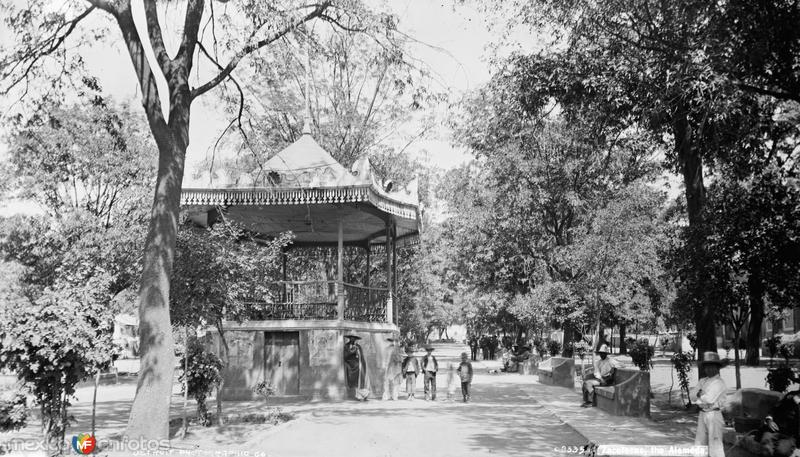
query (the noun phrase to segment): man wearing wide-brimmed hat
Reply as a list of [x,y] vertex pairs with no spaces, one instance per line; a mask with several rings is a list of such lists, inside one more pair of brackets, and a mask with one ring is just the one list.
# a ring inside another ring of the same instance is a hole
[[348,397],[363,400],[367,400],[369,389],[366,362],[362,349],[357,341],[361,339],[358,335],[344,335],[347,340],[344,346],[345,379],[348,390]]
[[[583,397],[583,402],[582,407],[586,407],[594,405],[594,387],[599,386],[605,386],[612,385],[614,374],[618,366],[617,362],[612,358],[608,358],[609,349],[608,345],[603,344],[595,351],[599,356],[599,360],[595,360],[594,373],[585,379],[582,385]],[[592,399],[588,398],[591,394]]]
[[397,400],[399,393],[399,386],[401,381],[402,371],[401,365],[403,360],[399,352],[397,343],[394,338],[387,338],[386,340],[389,344],[387,361],[382,400]]
[[436,377],[438,370],[438,362],[433,354],[435,348],[429,345],[425,347],[426,353],[422,360],[422,364],[425,400],[436,400]]
[[710,457],[724,457],[723,434],[724,421],[721,411],[726,397],[727,387],[719,375],[720,369],[725,363],[719,356],[717,352],[711,351],[703,353],[700,369],[705,377],[701,378],[698,383],[696,392],[693,396],[701,410],[699,414],[695,445],[708,445]]

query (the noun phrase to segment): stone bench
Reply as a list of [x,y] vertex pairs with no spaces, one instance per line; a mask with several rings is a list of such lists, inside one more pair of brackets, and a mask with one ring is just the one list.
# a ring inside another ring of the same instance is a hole
[[532,355],[530,358],[521,363],[520,363],[518,372],[523,375],[533,375],[537,373],[538,366],[540,362],[540,357],[537,355]]
[[575,388],[575,372],[574,359],[561,357],[552,357],[539,364],[537,371],[539,381],[543,384],[553,385],[571,388]]
[[594,386],[594,398],[595,406],[617,416],[639,416],[650,417],[650,373],[630,368],[617,368],[614,377],[614,385],[608,386]]

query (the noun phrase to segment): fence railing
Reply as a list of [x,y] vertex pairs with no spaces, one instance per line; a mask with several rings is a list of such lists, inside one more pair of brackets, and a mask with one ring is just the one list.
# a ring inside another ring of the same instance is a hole
[[[267,284],[262,288],[263,292],[258,294],[254,293],[241,301],[247,306],[246,318],[253,320],[283,320],[294,319],[317,320],[337,320],[338,301],[336,281],[280,281]],[[340,283],[344,299],[344,319],[365,322],[385,322],[388,296],[388,289],[371,288],[347,283]]]
[[344,283],[343,285],[345,294],[345,319],[348,320],[370,322],[386,322],[386,311],[388,296],[388,289],[369,288],[361,286]]

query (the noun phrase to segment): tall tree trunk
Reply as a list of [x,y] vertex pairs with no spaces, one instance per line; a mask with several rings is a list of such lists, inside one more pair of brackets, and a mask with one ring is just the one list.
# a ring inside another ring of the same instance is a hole
[[570,346],[574,339],[574,327],[568,321],[563,324],[564,340],[561,356],[564,357],[570,357],[572,354],[572,349]]
[[619,326],[619,337],[620,341],[619,346],[619,355],[623,355],[627,354],[627,348],[625,340],[626,336],[626,324],[622,322]]
[[735,368],[736,390],[741,389],[740,359],[738,343],[741,330],[741,326],[734,329],[734,334],[736,341],[734,352],[735,354],[734,358]]
[[[701,276],[692,282],[694,290],[690,291],[694,302],[694,319],[697,336],[697,343],[699,354],[708,351],[717,351],[716,333],[713,305],[705,296],[701,286],[706,282],[701,278],[705,271],[705,267],[699,259],[704,258],[705,236],[703,227],[704,221],[705,192],[703,180],[702,157],[701,152],[694,143],[694,133],[689,123],[688,108],[682,103],[678,105],[673,124],[673,131],[675,143],[675,149],[678,156],[684,183],[690,232],[689,248],[699,250],[691,257],[698,260],[693,269],[694,273]],[[698,366],[702,358],[698,356]]]
[[[159,151],[159,161],[151,217],[144,248],[142,274],[139,293],[140,367],[136,394],[130,413],[126,436],[130,440],[145,439],[166,441],[169,437],[169,407],[172,390],[175,359],[169,308],[170,281],[175,251],[181,189],[188,141],[189,113],[191,94],[188,84],[188,75],[191,68],[196,32],[194,23],[187,17],[185,37],[189,46],[181,48],[182,58],[170,62],[159,57],[159,64],[169,86],[169,116],[167,121],[164,116],[156,80],[134,21],[130,2],[109,2],[103,7],[115,17],[127,48],[142,92],[142,103],[150,129]],[[156,39],[157,56],[166,57],[160,35]],[[196,14],[202,14],[202,3],[190,3],[191,9]]]
[[175,357],[169,306],[170,281],[175,250],[181,188],[184,168],[185,150],[169,138],[157,138],[159,149],[159,163],[155,195],[148,233],[146,240],[141,283],[139,315],[141,359],[136,395],[131,410],[126,434],[129,439],[141,438],[163,440],[169,438],[169,406],[172,392]]
[[92,404],[91,427],[91,436],[94,437],[96,429],[96,405],[97,391],[98,391],[101,374],[100,370],[98,369],[95,375],[94,384]]
[[225,386],[225,379],[229,365],[229,348],[221,319],[217,319],[216,326],[219,334],[222,357],[221,357],[223,364],[221,380],[217,388],[216,402],[218,425],[225,425],[225,420],[223,415],[222,392]]
[[749,366],[758,366],[760,362],[761,328],[765,313],[763,295],[765,290],[758,271],[753,271],[748,279],[749,296],[750,304],[750,316],[748,328],[747,327],[745,364]]

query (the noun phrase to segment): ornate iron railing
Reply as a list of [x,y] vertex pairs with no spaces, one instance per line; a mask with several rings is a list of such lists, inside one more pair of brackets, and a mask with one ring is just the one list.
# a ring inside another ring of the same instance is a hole
[[[336,281],[281,281],[267,284],[264,293],[242,300],[248,308],[246,315],[250,320],[287,320],[291,319],[310,320],[334,320],[338,318],[338,298],[336,294]],[[345,305],[344,319],[365,322],[385,322],[388,296],[388,289],[369,288],[341,282]]]
[[307,303],[272,303],[261,301],[245,303],[251,307],[248,313],[249,320],[288,320],[292,319],[305,320],[335,320],[337,317],[337,302]]
[[388,289],[383,289],[369,288],[351,284],[344,283],[345,301],[345,320],[372,322],[386,322],[386,311],[388,296]]

